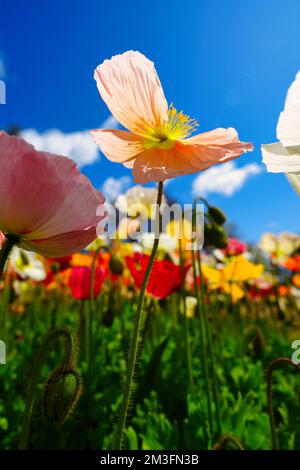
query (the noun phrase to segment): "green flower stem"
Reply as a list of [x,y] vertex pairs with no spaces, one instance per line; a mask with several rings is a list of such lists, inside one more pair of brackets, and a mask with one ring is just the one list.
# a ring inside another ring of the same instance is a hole
[[[5,273],[4,280],[4,287],[1,306],[0,311],[0,326],[3,331],[3,339],[6,344],[6,349],[8,349],[8,340],[7,319],[7,315],[9,303],[10,294],[11,290],[11,280],[9,276],[9,273]],[[7,261],[13,247],[17,241],[16,237],[7,236],[0,252],[0,280],[1,280],[5,267]]]
[[203,365],[206,392],[208,413],[209,429],[210,435],[212,435],[213,431],[212,407],[211,402],[211,396],[210,383],[208,371],[208,367],[206,358],[204,338],[203,329],[203,324],[201,306],[201,301],[199,292],[199,288],[197,280],[196,267],[195,250],[192,250],[192,257],[193,273],[197,303],[197,314],[199,321],[200,341],[201,353],[201,357]]
[[188,382],[190,390],[193,391],[194,387],[193,377],[192,373],[191,356],[190,350],[189,331],[186,303],[186,298],[184,278],[184,259],[182,243],[182,239],[180,236],[179,241],[180,264],[181,280],[181,300],[184,316],[184,333],[185,351],[186,363],[188,378]]
[[96,263],[99,255],[100,249],[101,251],[101,246],[95,250],[95,251],[93,255],[91,269],[91,273],[90,292],[90,302],[91,310],[93,311],[95,310],[95,306],[94,287],[95,279]]
[[294,367],[298,371],[300,371],[299,365],[294,364],[291,359],[283,357],[282,358],[278,358],[272,361],[270,365],[267,370],[267,399],[269,419],[271,435],[272,443],[272,450],[279,450],[279,443],[276,428],[275,418],[274,414],[272,398],[272,382],[273,374],[274,370],[284,364],[288,364]]
[[211,336],[210,326],[208,321],[206,308],[205,303],[205,298],[204,283],[201,266],[201,252],[202,251],[198,250],[198,265],[200,280],[201,301],[202,305],[204,322],[206,335],[207,339],[207,343],[209,354],[211,361],[212,381],[213,393],[216,411],[217,431],[220,436],[221,433],[221,424],[220,409],[219,400],[218,385],[215,364],[215,355],[212,341]]
[[145,295],[159,243],[159,238],[162,228],[162,224],[160,208],[162,199],[163,189],[163,182],[159,182],[157,201],[157,212],[156,216],[158,221],[158,232],[156,234],[149,261],[142,284],[138,302],[133,333],[131,341],[127,371],[125,384],[119,419],[117,426],[113,445],[115,450],[122,450],[123,436],[126,425],[130,402],[132,395],[134,380],[134,375],[136,371],[137,362],[139,347],[141,332],[143,310]]
[[215,450],[226,450],[227,448],[229,443],[233,443],[239,451],[240,450],[245,450],[242,444],[239,439],[235,436],[231,434],[226,434],[222,436],[221,436],[218,441],[213,448]]
[[1,279],[5,266],[6,262],[13,247],[16,242],[16,240],[12,237],[7,237],[2,248],[0,252],[0,279]]
[[59,338],[63,338],[64,340],[65,349],[62,364],[70,365],[73,366],[76,358],[76,349],[74,340],[72,334],[66,329],[56,329],[48,333],[38,351],[33,363],[32,372],[30,377],[22,422],[18,448],[20,450],[24,450],[27,448],[32,412],[36,395],[36,390],[41,370],[49,350],[53,347],[53,343]]
[[89,305],[86,305],[86,300],[85,303],[85,332],[84,330],[85,338],[85,358],[89,369],[90,365],[90,358],[91,348],[90,341],[91,321],[91,310]]
[[93,255],[91,268],[90,289],[90,300],[87,315],[86,329],[87,333],[87,352],[88,374],[90,378],[92,372],[92,368],[93,346],[94,337],[93,334],[93,323],[95,308],[95,303],[94,288],[95,280],[96,264],[100,250],[101,250],[101,246],[95,250]]
[[77,340],[79,348],[79,356],[80,362],[84,357],[84,344],[85,340],[83,336],[85,325],[85,320],[84,311],[85,301],[81,299],[79,310],[79,318],[77,330]]
[[[205,290],[203,277],[202,273],[201,262],[201,249],[197,249],[197,254],[198,268],[200,280],[200,288],[201,300],[203,316],[208,349],[211,362],[212,380],[213,393],[216,411],[217,431],[220,436],[221,432],[221,424],[220,409],[218,387],[216,371],[215,364],[215,357],[213,345],[211,337],[210,327],[209,325],[205,303]],[[195,225],[196,218],[197,202],[200,198],[196,198],[194,204],[194,223]],[[204,201],[202,197],[200,200]]]
[[12,283],[11,276],[9,272],[6,272],[3,277],[3,281],[4,287],[2,293],[2,302],[0,306],[0,325],[2,333],[2,340],[4,340],[7,350],[8,348],[8,340],[7,315],[9,307],[10,298],[11,292],[11,287]]

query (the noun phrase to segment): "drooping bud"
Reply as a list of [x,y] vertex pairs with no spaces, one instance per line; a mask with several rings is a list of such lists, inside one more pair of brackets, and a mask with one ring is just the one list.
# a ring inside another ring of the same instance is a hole
[[47,380],[44,387],[44,391],[43,400],[45,416],[50,423],[57,424],[62,424],[69,418],[77,403],[82,391],[81,378],[79,373],[73,368],[66,368],[62,365],[53,372]]
[[209,206],[208,210],[208,214],[211,219],[218,225],[223,225],[226,221],[226,217],[224,213],[218,208],[213,206]]
[[212,233],[213,243],[216,248],[226,248],[226,247],[228,243],[227,235],[223,227],[217,226],[213,226],[212,229]]
[[209,246],[213,244],[213,230],[212,225],[205,222],[204,223],[204,246]]
[[117,275],[122,275],[124,270],[124,266],[120,258],[115,255],[112,255],[112,256],[109,263],[109,267],[112,272],[113,273]]

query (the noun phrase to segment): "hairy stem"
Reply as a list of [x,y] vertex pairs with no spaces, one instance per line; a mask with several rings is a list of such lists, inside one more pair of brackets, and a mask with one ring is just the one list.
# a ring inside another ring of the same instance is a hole
[[155,234],[155,238],[150,257],[141,288],[137,308],[133,333],[131,341],[129,355],[126,379],[120,413],[119,420],[116,431],[113,445],[115,450],[122,450],[123,436],[126,425],[130,401],[132,394],[134,382],[134,375],[136,370],[141,330],[143,311],[144,302],[146,291],[159,243],[159,239],[162,228],[161,213],[160,209],[163,191],[163,182],[159,182],[157,201],[157,211],[156,215],[158,223],[158,233]]
[[222,436],[221,436],[218,441],[214,446],[213,449],[216,450],[226,450],[229,443],[233,443],[239,451],[240,450],[245,450],[242,444],[239,439],[235,436],[231,434],[226,434]]

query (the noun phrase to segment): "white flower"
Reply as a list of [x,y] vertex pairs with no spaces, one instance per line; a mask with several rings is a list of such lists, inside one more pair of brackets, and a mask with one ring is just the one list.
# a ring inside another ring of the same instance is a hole
[[[120,195],[117,199],[115,203],[116,208],[121,212],[128,215],[130,217],[136,217],[138,216],[145,219],[155,217],[155,208],[156,207],[152,208],[153,204],[155,207],[157,200],[157,189],[144,187],[140,185],[136,185],[128,189],[124,195]],[[165,199],[163,196],[162,205],[166,203]]]
[[296,234],[291,233],[287,232],[282,232],[278,237],[270,233],[263,234],[259,243],[259,248],[269,254],[275,256],[279,260],[283,259],[287,256],[291,255],[295,250],[299,248],[300,244],[300,237]]
[[277,238],[274,234],[266,232],[262,235],[260,240],[258,246],[261,250],[269,254],[270,254],[276,251],[277,247]]
[[298,194],[300,194],[300,70],[296,76],[295,80],[290,87],[288,91],[283,112],[280,115],[277,127],[277,137],[280,141],[272,144],[262,145],[263,162],[266,166],[268,171],[274,173],[283,173],[287,174],[288,179]]
[[[178,246],[178,242],[175,238],[168,234],[164,233],[160,234],[158,251],[161,252],[165,253],[172,257],[173,257],[174,252],[177,248]],[[155,233],[148,232],[150,233],[144,233],[140,236],[139,241],[141,245],[146,252],[152,250],[153,245],[155,238]]]
[[43,281],[46,277],[46,272],[45,267],[43,263],[35,253],[22,250],[20,247],[15,246],[12,251],[10,258],[10,262],[12,265],[15,271],[22,279],[29,278],[35,281],[39,282]]

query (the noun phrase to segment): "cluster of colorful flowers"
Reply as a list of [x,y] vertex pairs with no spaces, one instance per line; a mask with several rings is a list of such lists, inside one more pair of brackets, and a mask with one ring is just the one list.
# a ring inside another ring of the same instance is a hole
[[[95,299],[101,292],[104,284],[109,288],[115,283],[125,296],[130,296],[133,289],[140,289],[149,260],[152,238],[142,235],[139,242],[135,242],[115,240],[111,242],[96,240],[83,252],[63,257],[46,258],[36,253],[25,251],[19,247],[14,247],[10,258],[8,274],[13,280],[14,291],[18,294],[15,303],[19,310],[25,297],[28,301],[28,295],[35,295],[32,286],[40,283],[47,292],[58,290],[65,295],[84,300],[90,299],[92,294]],[[290,234],[283,234],[279,237],[269,234],[264,234],[260,242],[259,263],[252,260],[258,259],[258,253],[236,238],[229,238],[226,248],[207,248],[203,250],[201,268],[203,281],[212,295],[228,295],[234,303],[244,298],[259,301],[263,299],[291,295],[298,299],[300,290],[300,237]],[[162,240],[147,288],[147,293],[157,299],[163,299],[180,290],[181,284],[181,274],[179,262],[178,240],[171,235],[174,229],[170,224],[162,235]],[[196,304],[195,289],[190,251],[184,251],[184,265],[185,287],[188,295],[186,303],[194,308]],[[93,276],[94,280],[94,289],[91,293],[92,266],[95,265]],[[197,281],[200,286],[200,274],[198,273]]]

